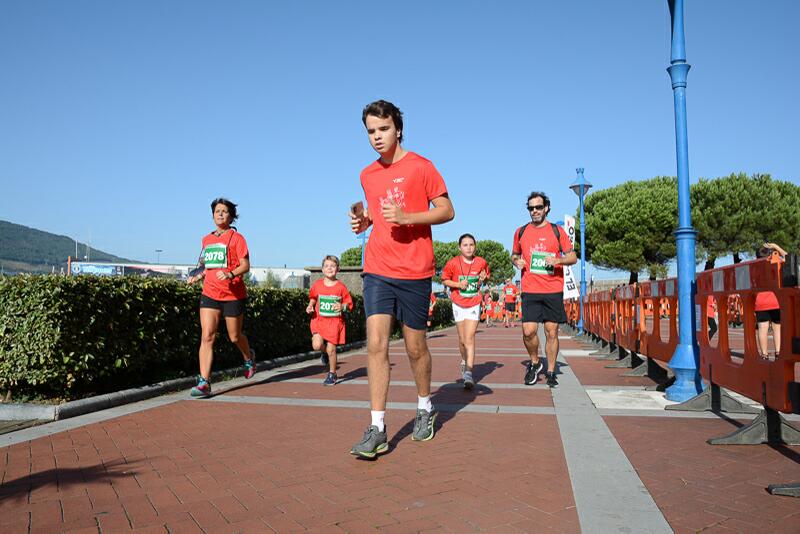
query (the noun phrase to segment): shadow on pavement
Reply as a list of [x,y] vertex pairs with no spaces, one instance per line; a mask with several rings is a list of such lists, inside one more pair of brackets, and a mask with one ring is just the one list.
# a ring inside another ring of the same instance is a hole
[[16,479],[6,480],[0,486],[0,503],[7,502],[25,501],[27,503],[29,493],[45,486],[51,485],[60,489],[60,491],[72,484],[82,484],[102,482],[110,483],[115,479],[135,477],[138,473],[135,469],[135,464],[128,463],[122,460],[87,467],[69,468],[54,468],[21,477]]

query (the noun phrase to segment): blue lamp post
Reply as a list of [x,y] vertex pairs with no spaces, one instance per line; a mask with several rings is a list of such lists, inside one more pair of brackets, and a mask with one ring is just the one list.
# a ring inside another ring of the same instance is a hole
[[670,76],[674,99],[678,185],[678,204],[679,215],[678,228],[675,233],[677,246],[678,268],[679,343],[669,363],[675,375],[675,383],[666,390],[666,399],[674,401],[683,402],[702,392],[703,384],[698,370],[699,354],[695,331],[696,315],[694,298],[696,293],[695,278],[695,257],[696,231],[692,228],[689,177],[687,123],[685,89],[690,66],[686,61],[684,29],[683,0],[668,0],[672,26],[671,51],[671,64],[667,70]]
[[584,318],[584,305],[583,300],[586,293],[585,254],[585,228],[584,199],[585,195],[592,186],[584,177],[584,168],[576,168],[577,178],[570,187],[579,198],[580,212],[580,219],[581,275],[579,305],[579,319],[577,325],[578,332],[583,334]]
[[361,264],[362,270],[364,265],[364,260],[365,248],[368,237],[368,230],[361,233],[356,235],[356,239],[361,240]]

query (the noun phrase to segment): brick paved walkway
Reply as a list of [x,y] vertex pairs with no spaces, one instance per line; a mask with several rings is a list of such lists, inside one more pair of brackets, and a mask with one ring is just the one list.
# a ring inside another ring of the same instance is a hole
[[409,438],[417,396],[401,344],[392,345],[392,380],[387,421],[391,451],[374,462],[357,460],[347,453],[369,422],[364,352],[355,352],[343,359],[340,371],[343,382],[332,388],[322,387],[323,369],[318,365],[259,374],[250,382],[234,381],[212,400],[192,400],[184,393],[0,436],[0,532],[280,532],[308,530],[330,532],[500,531],[675,532],[799,532],[800,501],[768,495],[763,488],[770,483],[800,481],[800,447],[711,447],[704,440],[733,430],[732,422],[636,408],[606,416],[589,401],[583,385],[638,391],[651,382],[644,378],[618,377],[623,370],[607,370],[579,342],[562,338],[561,387],[552,393],[545,385],[524,387],[520,329],[492,328],[478,333],[477,389],[466,393],[458,384],[457,340],[453,329],[432,335],[434,402],[441,411],[434,441],[415,443]]

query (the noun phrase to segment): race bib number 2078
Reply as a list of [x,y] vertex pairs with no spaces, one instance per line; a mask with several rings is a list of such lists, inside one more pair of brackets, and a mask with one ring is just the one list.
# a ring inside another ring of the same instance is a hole
[[225,244],[219,243],[211,244],[206,246],[203,252],[203,256],[204,264],[207,269],[221,269],[227,267],[227,248]]

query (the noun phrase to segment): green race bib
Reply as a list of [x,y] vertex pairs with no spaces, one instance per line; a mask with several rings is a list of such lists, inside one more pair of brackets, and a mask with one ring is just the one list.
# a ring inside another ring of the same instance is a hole
[[548,275],[554,275],[554,265],[546,265],[545,258],[548,257],[555,257],[554,253],[532,250],[530,263],[529,272],[533,274]]
[[459,290],[460,296],[469,298],[477,295],[480,285],[480,281],[479,276],[471,275],[459,275],[459,282],[460,282],[466,279],[468,283],[467,288]]
[[341,316],[341,311],[334,311],[333,306],[338,303],[341,303],[341,297],[334,295],[319,295],[319,315],[325,317],[337,317]]
[[216,269],[227,268],[227,248],[225,244],[219,243],[210,244],[205,247],[203,252],[204,264],[207,269]]

